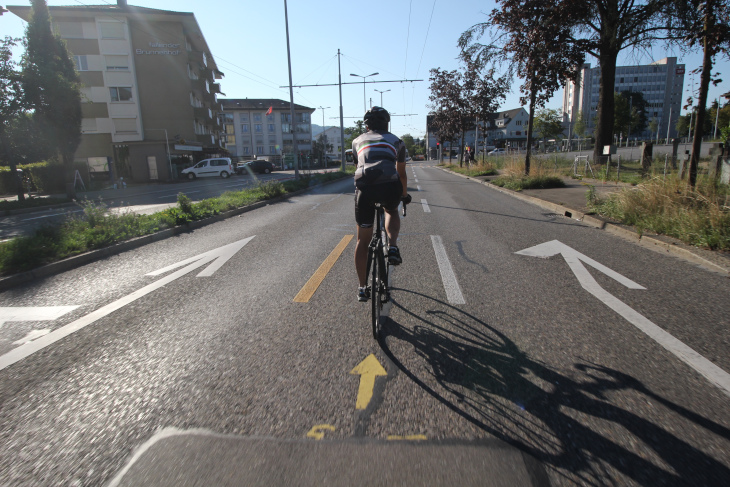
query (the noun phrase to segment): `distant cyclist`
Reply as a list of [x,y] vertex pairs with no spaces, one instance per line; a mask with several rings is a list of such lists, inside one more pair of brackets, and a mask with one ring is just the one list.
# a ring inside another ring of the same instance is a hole
[[353,140],[352,149],[357,165],[355,176],[355,212],[357,227],[357,242],[355,252],[355,265],[359,280],[358,301],[367,301],[369,297],[366,284],[367,274],[368,245],[372,237],[375,212],[375,203],[381,203],[385,211],[385,226],[389,239],[388,262],[392,265],[399,265],[402,260],[397,244],[400,227],[400,220],[397,209],[401,199],[407,199],[406,150],[404,142],[387,130],[390,117],[388,111],[383,108],[374,106],[363,116],[367,132]]

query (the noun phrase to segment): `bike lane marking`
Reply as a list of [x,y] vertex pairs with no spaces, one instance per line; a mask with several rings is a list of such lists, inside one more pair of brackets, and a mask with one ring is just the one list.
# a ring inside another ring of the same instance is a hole
[[424,213],[429,213],[431,212],[426,199],[421,199],[421,202]]
[[449,303],[454,304],[465,304],[465,300],[448,257],[445,249],[443,243],[441,236],[437,235],[431,235],[431,238],[439,269],[444,287]]
[[303,303],[309,302],[309,301],[337,260],[354,236],[355,235],[345,235],[335,248],[323,262],[295,297],[293,301]]

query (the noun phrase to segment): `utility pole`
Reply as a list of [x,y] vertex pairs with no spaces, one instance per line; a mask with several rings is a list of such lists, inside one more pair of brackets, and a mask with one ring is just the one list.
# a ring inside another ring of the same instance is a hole
[[287,47],[288,66],[289,78],[290,100],[290,115],[291,117],[290,130],[292,137],[292,148],[294,159],[294,174],[295,180],[299,178],[297,149],[295,131],[294,129],[295,115],[293,94],[290,46],[288,23],[287,0],[284,0]]
[[379,74],[379,72],[376,72],[369,75],[363,76],[356,74],[352,74],[352,72],[350,76],[363,78],[363,101],[364,105],[363,114],[366,113],[367,109],[366,100],[365,83],[365,79],[368,77],[374,76]]

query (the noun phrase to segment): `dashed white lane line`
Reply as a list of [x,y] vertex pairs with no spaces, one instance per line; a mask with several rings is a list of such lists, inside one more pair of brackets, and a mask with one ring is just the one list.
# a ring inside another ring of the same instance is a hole
[[454,304],[465,304],[465,300],[444,247],[441,236],[436,235],[432,235],[431,238],[441,276],[449,303]]
[[421,203],[423,208],[424,213],[429,213],[431,212],[426,199],[421,199]]
[[417,190],[420,191],[421,191],[421,189],[420,185],[417,185]]

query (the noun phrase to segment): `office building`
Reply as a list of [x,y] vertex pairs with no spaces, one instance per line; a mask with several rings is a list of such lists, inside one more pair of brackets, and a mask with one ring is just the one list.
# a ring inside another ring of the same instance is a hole
[[[619,92],[630,91],[643,93],[648,112],[646,116],[648,122],[655,118],[658,123],[658,132],[663,139],[669,130],[669,138],[676,137],[677,132],[675,127],[680,114],[682,100],[685,65],[677,63],[677,57],[668,57],[650,64],[633,66],[618,66],[616,70],[614,91]],[[571,124],[575,121],[578,112],[582,112],[587,135],[593,134],[595,129],[599,97],[600,67],[592,68],[589,62],[582,67],[576,82],[568,82],[564,90],[563,101],[564,123]],[[638,137],[651,137],[657,135],[650,133],[648,127],[640,134],[634,134]]]
[[[49,7],[53,30],[65,41],[77,67],[82,85],[82,137],[74,160],[88,162],[91,172],[107,173],[112,166],[116,176],[143,182],[175,178],[179,170],[207,157],[227,154],[220,142],[222,127],[219,121],[220,106],[216,96],[222,90],[216,81],[222,77],[193,13],[168,11],[127,5],[126,0],[119,0],[117,4],[87,6],[83,5]],[[27,21],[31,14],[31,6],[7,6],[9,11]]]

